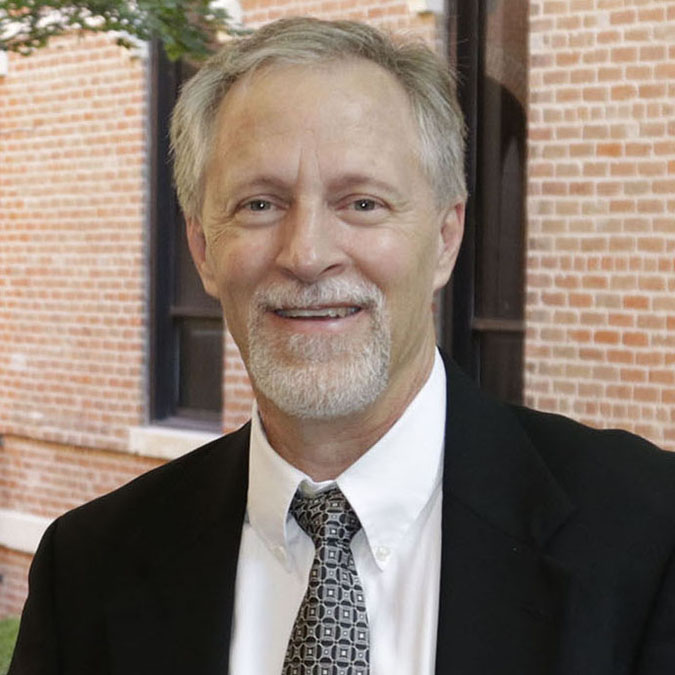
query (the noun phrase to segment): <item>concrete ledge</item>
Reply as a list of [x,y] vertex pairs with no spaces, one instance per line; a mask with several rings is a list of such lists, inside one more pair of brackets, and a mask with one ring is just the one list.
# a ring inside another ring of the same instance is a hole
[[407,0],[408,8],[411,12],[422,13],[431,12],[440,15],[445,11],[444,6],[444,0]]
[[180,456],[219,437],[219,434],[188,430],[184,430],[160,426],[144,426],[142,427],[131,427],[129,431],[129,452],[147,457],[152,457],[171,460]]
[[13,550],[31,554],[34,554],[45,531],[54,519],[21,512],[4,509],[0,509],[0,545]]

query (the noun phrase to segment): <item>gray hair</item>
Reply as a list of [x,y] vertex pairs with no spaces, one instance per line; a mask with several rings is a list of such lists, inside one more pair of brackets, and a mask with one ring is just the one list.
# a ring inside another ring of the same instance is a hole
[[204,174],[213,146],[213,127],[219,105],[236,81],[262,67],[274,64],[297,65],[354,58],[370,60],[391,73],[406,90],[419,131],[420,161],[440,205],[447,205],[466,196],[464,173],[464,123],[456,97],[454,76],[449,67],[421,42],[398,42],[366,24],[349,21],[326,21],[305,17],[278,20],[264,26],[249,36],[232,40],[206,62],[195,76],[183,87],[173,113],[170,133],[174,164],[174,177],[179,201],[187,218],[199,219],[202,207]]

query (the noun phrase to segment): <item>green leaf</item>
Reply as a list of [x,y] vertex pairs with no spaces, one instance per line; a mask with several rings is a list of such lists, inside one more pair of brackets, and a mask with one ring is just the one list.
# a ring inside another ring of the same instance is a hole
[[247,31],[231,27],[229,14],[221,8],[212,6],[213,0],[138,0],[131,2],[124,0],[74,0],[68,3],[55,0],[0,0],[0,41],[0,49],[26,55],[48,44],[50,38],[72,32],[103,32],[118,33],[115,37],[117,44],[129,48],[133,46],[134,40],[148,40],[154,36],[163,43],[168,57],[173,60],[184,58],[200,61],[212,52],[217,33],[240,34]]

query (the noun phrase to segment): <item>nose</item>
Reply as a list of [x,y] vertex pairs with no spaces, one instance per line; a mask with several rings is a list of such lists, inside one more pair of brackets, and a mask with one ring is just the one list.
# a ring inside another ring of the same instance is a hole
[[277,264],[285,273],[305,283],[311,283],[323,277],[338,273],[346,263],[346,255],[340,244],[337,230],[338,224],[333,221],[329,210],[318,204],[303,203],[299,202],[290,208],[285,217],[281,230],[281,241],[277,258]]

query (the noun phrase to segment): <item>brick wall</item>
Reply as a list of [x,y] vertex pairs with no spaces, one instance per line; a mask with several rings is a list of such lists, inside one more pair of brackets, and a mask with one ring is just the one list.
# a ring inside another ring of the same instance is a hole
[[22,608],[28,591],[28,573],[32,556],[0,546],[0,580],[2,592],[0,594],[0,619],[18,615]]
[[159,465],[161,460],[154,458],[143,458],[128,454],[49,442],[14,436],[5,436],[0,461],[0,502],[3,508],[48,517],[53,517],[110,491],[132,480],[138,475]]
[[675,3],[671,0],[531,0],[529,145],[526,387],[528,405],[559,412],[598,426],[631,429],[670,449],[675,449]]
[[[125,482],[160,462],[117,452],[126,448],[129,427],[144,422],[146,391],[146,341],[147,287],[146,221],[147,107],[146,62],[143,52],[132,54],[115,46],[109,37],[61,38],[29,58],[9,56],[9,73],[0,79],[0,436],[0,510],[49,519]],[[31,554],[0,547],[0,616],[18,612],[25,596],[25,574]]]
[[118,448],[125,446],[128,426],[141,422],[145,392],[145,225],[146,105],[145,62],[101,37],[55,39],[53,46],[28,58],[10,56],[9,76],[0,79],[0,297],[0,401],[2,432],[95,447]]
[[247,26],[254,26],[287,16],[309,15],[325,19],[341,19],[361,21],[398,31],[402,30],[421,35],[433,42],[438,37],[437,28],[437,17],[430,12],[413,12],[413,7],[425,3],[415,3],[404,0],[239,0],[243,11],[244,21]]
[[[41,516],[50,519],[62,513],[128,482],[138,475],[159,465],[161,460],[102,450],[42,441],[16,436],[5,436],[0,454],[0,508]],[[29,553],[16,551],[0,545],[0,618],[21,612],[27,589],[27,571],[32,557]]]

